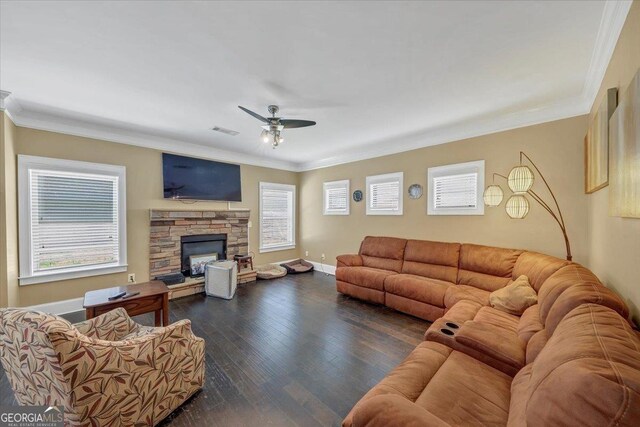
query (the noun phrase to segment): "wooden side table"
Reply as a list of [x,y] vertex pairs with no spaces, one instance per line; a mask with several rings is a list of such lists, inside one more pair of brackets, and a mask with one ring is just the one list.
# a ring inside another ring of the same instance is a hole
[[[155,327],[169,325],[169,314],[168,303],[169,289],[162,281],[152,281],[150,282],[110,288],[87,292],[85,295],[83,306],[86,311],[86,318],[90,319],[119,307],[124,308],[130,316],[134,316],[151,312],[155,312]],[[139,294],[130,298],[125,299],[119,298],[112,301],[107,300],[109,297],[123,291],[130,293],[140,292]]]

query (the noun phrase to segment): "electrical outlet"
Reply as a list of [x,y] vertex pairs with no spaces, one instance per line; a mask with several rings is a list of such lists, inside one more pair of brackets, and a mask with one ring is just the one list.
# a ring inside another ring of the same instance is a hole
[[324,260],[326,259],[324,258],[326,258],[324,253],[321,254],[321,259]]
[[128,274],[128,283],[135,283],[136,281],[135,277],[135,273],[131,273],[133,274]]
[[252,222],[250,221],[248,221],[248,228],[252,228]]
[[308,257],[309,255],[309,251],[305,251],[305,257]]

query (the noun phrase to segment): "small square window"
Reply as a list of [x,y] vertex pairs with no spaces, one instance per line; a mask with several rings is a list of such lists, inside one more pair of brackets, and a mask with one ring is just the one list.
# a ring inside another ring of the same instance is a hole
[[484,215],[484,203],[482,197],[484,185],[484,160],[478,161],[428,168],[428,215]]
[[337,181],[327,182],[323,183],[323,215],[349,215],[350,211],[349,199],[350,185],[349,179]]
[[366,177],[366,198],[367,202],[366,211],[367,215],[403,215],[403,199],[402,195],[403,181],[403,172],[393,173]]

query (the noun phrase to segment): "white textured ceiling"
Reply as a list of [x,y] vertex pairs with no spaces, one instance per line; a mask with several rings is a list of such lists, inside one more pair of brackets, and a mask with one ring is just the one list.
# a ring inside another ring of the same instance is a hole
[[[629,3],[610,5],[598,1],[512,2],[264,2],[2,2],[0,6],[0,89],[11,92],[15,119],[20,124],[135,143],[177,151],[293,169],[305,169],[444,142],[463,137],[580,114],[588,110],[608,58],[606,50],[614,46]],[[285,130],[285,143],[275,151],[259,141],[260,123],[237,108],[239,104],[265,115],[267,104],[280,104],[282,117],[316,120],[317,127]],[[239,136],[228,136],[208,130],[215,125],[239,131]]]

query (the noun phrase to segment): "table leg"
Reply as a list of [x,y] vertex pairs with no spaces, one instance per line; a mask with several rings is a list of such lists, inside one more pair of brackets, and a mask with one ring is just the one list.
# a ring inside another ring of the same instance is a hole
[[92,308],[86,308],[85,313],[85,320],[88,320],[93,318],[94,316],[95,318],[94,309]]
[[168,326],[169,324],[169,318],[168,293],[163,294],[162,314],[162,318],[163,326]]
[[158,327],[163,326],[161,323],[161,310],[157,310],[154,312],[155,316],[155,326]]

